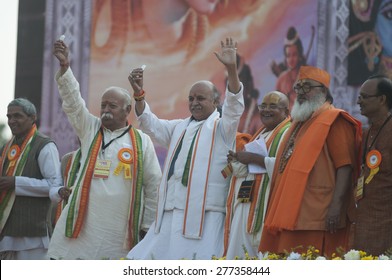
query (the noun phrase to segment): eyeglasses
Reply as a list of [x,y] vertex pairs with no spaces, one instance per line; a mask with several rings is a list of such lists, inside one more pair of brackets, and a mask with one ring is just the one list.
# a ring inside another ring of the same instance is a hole
[[295,93],[299,94],[301,89],[303,90],[301,91],[305,94],[309,93],[313,87],[314,88],[318,87],[322,88],[325,86],[321,85],[313,85],[306,83],[305,84],[299,85],[299,84],[293,87],[293,89],[295,92]]
[[358,100],[368,99],[369,98],[381,96],[379,94],[373,95],[361,94],[358,96]]
[[271,104],[269,105],[263,104],[259,105],[257,107],[259,111],[264,110],[268,108],[271,110],[284,109],[286,109],[286,107],[279,106],[276,104]]

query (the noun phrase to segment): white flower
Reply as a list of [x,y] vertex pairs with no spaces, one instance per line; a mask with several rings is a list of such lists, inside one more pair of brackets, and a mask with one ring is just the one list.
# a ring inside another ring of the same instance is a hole
[[295,252],[291,252],[289,256],[288,255],[287,260],[300,260],[302,259],[301,254]]
[[268,260],[268,258],[269,252],[264,253],[264,254],[261,252],[259,252],[258,255],[258,259],[261,260]]
[[327,259],[323,256],[318,256],[318,257],[314,259],[316,260],[325,260]]
[[355,250],[351,250],[345,254],[344,257],[345,260],[360,260],[360,255],[359,251]]
[[389,257],[383,254],[379,256],[378,259],[381,260],[389,260]]

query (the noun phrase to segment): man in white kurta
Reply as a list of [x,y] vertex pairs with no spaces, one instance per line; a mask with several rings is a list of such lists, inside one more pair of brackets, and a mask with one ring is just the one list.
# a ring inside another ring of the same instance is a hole
[[[259,106],[260,118],[263,124],[250,140],[249,146],[245,144],[245,150],[236,152],[230,151],[228,157],[232,165],[233,171],[227,203],[225,229],[225,253],[226,259],[247,258],[246,253],[251,257],[257,256],[264,220],[265,213],[267,208],[270,190],[270,178],[272,174],[276,153],[285,134],[291,123],[288,114],[289,101],[286,95],[277,91],[273,91],[266,94]],[[239,195],[241,187],[246,182],[252,182],[252,189],[249,194],[250,200],[246,199],[243,192]],[[256,150],[250,147],[260,147],[254,143],[263,141],[266,149],[265,154],[260,151],[261,147]]]
[[[97,162],[108,164],[109,169],[100,173],[106,179],[93,176],[91,181],[87,206],[84,219],[78,236],[70,238],[65,236],[67,218],[71,202],[76,192],[74,189],[56,225],[49,247],[48,256],[54,259],[119,259],[125,256],[130,249],[126,244],[130,210],[135,202],[131,200],[134,189],[133,180],[139,174],[131,173],[132,178],[127,178],[124,170],[116,175],[114,170],[120,165],[120,154],[122,149],[132,150],[137,148],[133,144],[125,118],[122,127],[115,129],[104,128],[104,122],[111,123],[103,117],[107,114],[104,104],[104,98],[108,92],[118,94],[119,88],[109,88],[102,97],[101,113],[104,116],[100,119],[90,114],[80,93],[79,85],[67,63],[66,45],[61,41],[56,41],[54,53],[61,63],[61,69],[56,75],[60,95],[63,101],[63,109],[81,141],[81,165],[76,182],[83,173],[82,170],[91,152],[90,150],[93,140],[97,133],[102,133],[102,147],[100,144],[97,156]],[[147,231],[153,221],[156,210],[156,190],[161,178],[161,171],[154,147],[148,135],[138,131],[141,138],[142,156],[143,162],[137,162],[143,166],[142,187],[138,227],[142,231]]]
[[130,74],[129,79],[134,90],[134,94],[136,101],[136,110],[141,129],[152,137],[158,144],[168,148],[168,152],[158,195],[157,217],[144,239],[127,254],[128,259],[210,259],[214,256],[220,256],[223,252],[223,229],[225,213],[225,206],[230,177],[224,177],[221,172],[227,164],[226,156],[229,149],[233,148],[239,120],[244,108],[242,90],[242,85],[239,81],[235,63],[235,48],[232,40],[227,39],[226,44],[222,43],[222,52],[216,56],[226,67],[229,74],[229,80],[221,119],[216,109],[216,104],[213,97],[214,87],[212,83],[207,81],[201,81],[194,84],[190,90],[189,99],[189,107],[192,117],[180,120],[162,120],[152,113],[148,105],[144,100],[144,92],[141,88],[143,69],[137,68]]

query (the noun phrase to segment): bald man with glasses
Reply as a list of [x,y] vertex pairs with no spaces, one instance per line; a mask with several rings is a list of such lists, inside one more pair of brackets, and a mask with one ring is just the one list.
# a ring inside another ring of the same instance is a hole
[[281,142],[291,123],[291,119],[289,115],[289,99],[286,95],[278,91],[273,91],[266,94],[258,107],[260,118],[262,125],[253,136],[249,140],[249,145],[259,145],[261,141],[265,143],[266,150],[265,153],[260,153],[260,149],[252,149],[248,148],[239,150],[237,145],[237,152],[229,151],[228,160],[233,170],[233,176],[231,180],[226,209],[225,230],[225,236],[224,240],[225,250],[224,254],[227,259],[235,259],[237,256],[245,260],[247,252],[249,256],[257,256],[264,220],[270,192],[270,179],[275,161],[276,152]]
[[385,76],[378,75],[369,77],[362,85],[360,91],[357,102],[360,107],[360,113],[368,118],[370,126],[364,133],[364,141],[362,157],[361,174],[355,191],[357,203],[356,222],[354,236],[354,248],[366,251],[366,252],[375,256],[386,253],[388,249],[392,248],[392,162],[391,158],[392,152],[392,148],[390,137],[392,130],[392,117],[391,113],[392,105],[392,81]]

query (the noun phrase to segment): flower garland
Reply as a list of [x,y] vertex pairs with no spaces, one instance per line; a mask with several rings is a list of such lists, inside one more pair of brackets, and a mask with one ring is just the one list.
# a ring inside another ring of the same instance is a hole
[[[259,252],[257,256],[250,256],[244,247],[245,254],[245,258],[235,257],[235,260],[392,260],[392,248],[384,253],[378,256],[374,256],[363,251],[353,249],[347,252],[345,252],[338,248],[336,253],[332,254],[331,258],[320,255],[320,251],[313,246],[309,246],[306,252],[302,253],[295,252],[294,250],[290,252],[286,251],[285,253],[279,254],[267,252],[263,253]],[[212,260],[226,260],[226,257],[219,258],[213,255]]]

